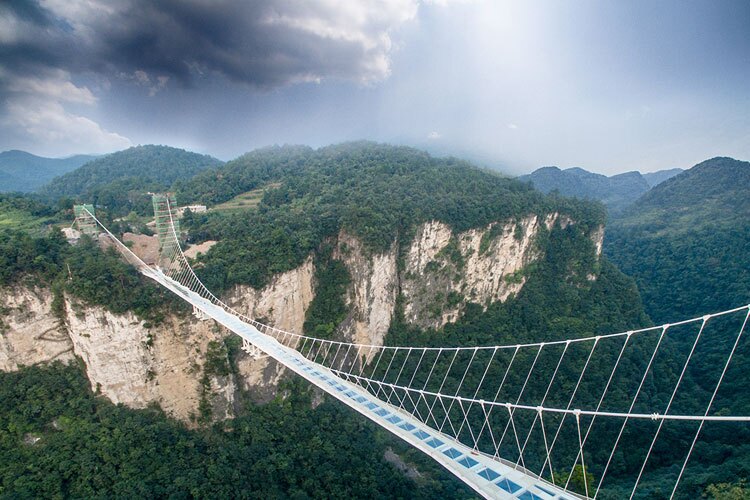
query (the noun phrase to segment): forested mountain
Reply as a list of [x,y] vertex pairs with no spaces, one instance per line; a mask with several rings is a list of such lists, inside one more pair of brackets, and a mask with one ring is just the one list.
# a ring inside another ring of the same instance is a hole
[[[309,265],[314,294],[300,330],[339,340],[347,323],[355,321],[354,298],[375,285],[361,276],[391,255],[396,279],[384,288],[394,292],[395,305],[384,340],[391,345],[469,346],[557,340],[629,330],[649,324],[635,283],[595,248],[607,215],[601,203],[542,194],[527,184],[484,171],[456,159],[438,159],[415,149],[360,142],[316,149],[293,146],[262,149],[174,184],[179,204],[199,201],[214,206],[247,192],[256,192],[260,202],[237,210],[185,215],[181,224],[190,242],[219,240],[194,266],[210,289],[229,297],[238,295],[238,285],[252,285],[258,292],[280,286],[277,277]],[[235,420],[209,426],[212,410],[205,396],[217,374],[238,376],[239,347],[228,336],[211,355],[189,369],[204,387],[194,423],[202,428],[191,432],[155,410],[135,411],[113,406],[94,397],[85,386],[82,373],[72,368],[30,369],[1,377],[3,405],[0,425],[0,496],[114,496],[135,490],[146,496],[221,494],[233,496],[245,488],[261,497],[345,497],[396,496],[466,498],[470,493],[418,453],[405,447],[331,401],[311,403],[319,396],[293,378],[283,379],[276,399],[258,407],[240,390]],[[176,313],[176,324],[190,324],[184,304],[161,291],[116,257],[86,238],[70,247],[55,230],[42,237],[17,229],[0,231],[0,287],[18,287],[30,282],[53,289],[55,314],[65,314],[63,295],[75,303],[99,305],[116,314],[135,310],[138,319],[155,325]],[[747,163],[715,158],[657,187],[622,218],[614,233],[627,255],[615,251],[618,243],[607,240],[607,252],[647,286],[651,278],[640,273],[650,254],[626,243],[628,222],[642,222],[662,234],[685,235],[669,226],[708,224],[714,217],[690,215],[703,205],[739,225],[747,216],[747,200],[739,186],[746,182]],[[474,302],[469,287],[440,296],[426,289],[438,317],[449,304],[466,303],[460,314],[442,327],[424,327],[410,320],[405,310],[407,282],[424,278],[433,289],[438,277],[452,283],[468,272],[468,258],[487,252],[494,238],[503,236],[503,227],[515,228],[504,236],[516,247],[528,236],[532,250],[518,271],[503,277],[503,282],[524,284],[503,300]],[[691,464],[684,494],[699,496],[709,483],[723,482],[746,469],[744,458],[724,432],[710,436],[713,454]],[[409,268],[408,254],[429,224],[442,224],[454,231],[422,271]],[[645,491],[659,493],[659,474],[672,475],[669,444],[684,444],[682,433],[667,432]],[[409,480],[381,459],[389,446],[417,466],[423,477]],[[619,498],[618,478],[630,479],[640,463],[619,458],[610,474],[616,485],[601,498]],[[660,402],[659,381],[648,382],[638,402],[645,408]],[[637,379],[646,362],[646,354],[621,368],[623,383]],[[50,214],[37,205],[15,198],[5,204],[29,216]],[[617,352],[604,351],[588,370],[606,381],[606,361]],[[123,212],[127,203],[99,204],[104,219]],[[637,425],[623,435],[623,447],[645,440]],[[472,231],[483,231],[480,244],[466,252],[463,240]],[[606,461],[604,448],[587,455],[587,465]],[[524,234],[523,220],[543,221],[534,234]],[[560,384],[574,383],[578,372],[564,368]],[[571,366],[581,366],[587,353],[573,349]],[[557,449],[574,450],[578,442],[561,437]],[[519,388],[524,374],[513,372],[506,383]],[[626,387],[613,386],[614,400],[627,397]],[[529,381],[528,394],[545,390],[537,380]],[[144,357],[151,353],[152,333],[143,339]],[[497,385],[502,373],[489,372],[486,385]],[[539,370],[555,369],[553,360],[540,359]],[[111,226],[118,233],[129,229],[127,220]],[[64,472],[49,465],[56,461],[72,464]],[[105,194],[119,184],[115,183],[91,189]],[[84,315],[79,304],[67,313],[69,318]],[[670,355],[685,347],[678,342],[664,349]],[[649,307],[654,320],[662,321],[660,309]],[[688,310],[671,308],[668,321]],[[547,403],[565,405],[555,393]],[[151,364],[143,377],[158,377]],[[353,254],[362,251],[364,256],[352,266]],[[745,226],[735,238],[748,240]],[[687,375],[691,382],[700,377],[700,370]],[[521,363],[533,362],[529,356],[519,355]],[[583,407],[592,406],[585,390]],[[27,395],[42,395],[43,405]],[[230,485],[219,478],[237,477]],[[694,202],[699,187],[703,201]],[[242,287],[247,297],[257,293]],[[74,469],[74,480],[64,475]],[[646,242],[648,228],[639,237]]]
[[65,175],[55,178],[39,192],[51,202],[62,197],[71,197],[106,208],[117,214],[123,215],[133,210],[139,213],[147,213],[150,206],[150,198],[145,194],[149,191],[163,191],[169,189],[176,180],[189,178],[202,171],[219,166],[222,162],[212,157],[166,146],[147,145],[134,147],[96,159]]
[[245,155],[217,170],[204,173],[178,186],[177,197],[185,202],[219,203],[245,191],[268,186],[257,210],[228,215],[213,213],[203,214],[187,221],[194,239],[213,239],[221,241],[206,255],[204,273],[214,288],[224,289],[237,282],[261,287],[270,275],[296,267],[328,237],[337,235],[342,229],[360,238],[371,252],[384,252],[397,240],[409,242],[418,224],[433,220],[442,221],[458,232],[484,226],[494,221],[519,219],[530,214],[543,215],[558,211],[577,221],[576,228],[584,234],[604,223],[604,209],[596,204],[543,195],[526,184],[482,170],[456,159],[439,159],[414,149],[361,142],[328,147],[315,150],[303,147],[268,148]]
[[71,171],[92,160],[97,157],[89,155],[77,155],[66,158],[47,158],[38,156],[18,150],[0,152],[0,192],[9,192],[13,191],[30,192],[39,188],[54,178]]
[[680,168],[674,168],[672,169],[667,169],[654,172],[650,173],[641,174],[645,180],[646,180],[650,187],[653,187],[665,181],[670,178],[675,176],[683,172],[684,170]]
[[650,316],[657,322],[664,322],[683,317],[694,316],[729,308],[750,302],[750,190],[750,163],[722,157],[707,160],[653,188],[620,216],[610,223],[605,240],[605,252],[625,273],[635,277]]
[[543,167],[527,175],[519,176],[519,180],[532,182],[535,188],[546,193],[557,190],[561,195],[602,201],[613,213],[620,211],[625,208],[653,186],[678,173],[680,169],[667,170],[643,175],[634,171],[608,177],[603,175],[590,172],[580,168],[570,168],[562,170],[557,167]]
[[[655,187],[638,200],[620,216],[611,221],[605,239],[604,251],[624,272],[636,279],[645,309],[656,323],[675,321],[741,306],[750,302],[750,163],[722,157],[707,160]],[[748,494],[744,481],[750,474],[750,464],[745,450],[747,441],[743,428],[732,427],[712,431],[701,456],[705,465],[714,452],[721,453],[721,468],[705,475],[715,482],[721,482],[726,495],[715,498],[747,498]],[[747,402],[736,395],[748,393],[744,375],[750,362],[746,343],[742,343],[733,360],[713,408],[722,408],[732,400],[743,405]],[[708,353],[685,374],[697,386],[717,380],[707,374],[711,366],[721,364],[711,360],[712,353]],[[717,338],[712,350],[718,352],[730,348],[740,326],[734,325]],[[681,349],[686,353],[691,339],[686,338]],[[734,412],[745,414],[746,409]]]
[[[386,335],[386,343],[471,345],[520,341],[522,339],[564,338],[643,326],[646,322],[634,284],[604,260],[598,259],[593,238],[606,218],[601,204],[547,196],[513,179],[507,179],[454,159],[435,159],[420,151],[361,142],[314,150],[302,147],[271,148],[251,153],[217,170],[200,173],[193,181],[180,182],[180,202],[205,201],[210,204],[224,201],[246,190],[262,189],[263,195],[258,207],[230,213],[211,211],[182,219],[192,240],[214,238],[220,241],[195,266],[202,277],[216,291],[231,290],[233,284],[248,284],[261,288],[274,276],[301,265],[311,255],[315,264],[315,297],[307,311],[305,329],[336,336],[335,327],[348,313],[345,295],[356,277],[341,261],[346,245],[339,243],[335,259],[331,243],[343,232],[358,239],[369,255],[393,252],[399,255],[397,266],[406,274],[404,253],[419,227],[435,219],[458,232],[488,226],[493,221],[550,220],[549,226],[540,223],[531,255],[540,256],[510,279],[526,282],[519,293],[500,304],[470,304],[455,324],[441,330],[419,329],[405,319],[401,309]],[[35,276],[34,283],[48,283],[77,300],[101,305],[112,311],[135,310],[139,317],[158,322],[172,302],[114,258],[85,241],[70,248],[56,232],[39,239],[19,231],[0,233],[4,257],[0,262],[4,284],[17,284],[25,276]],[[290,425],[304,426],[304,433],[325,444],[326,449],[339,442],[327,436],[307,404],[296,399],[280,400],[273,405],[291,405]],[[466,265],[455,236],[433,264],[438,274],[450,269],[449,281],[460,275]],[[311,490],[300,486],[295,472],[283,473],[283,464],[272,461],[268,487],[290,496],[299,489],[312,496]],[[4,466],[11,477],[16,463],[37,469],[40,458],[33,449],[18,448],[25,433],[8,436],[7,447],[14,458]],[[377,441],[376,449],[355,445],[341,448],[341,455],[349,463],[358,464],[364,457],[382,457],[387,446],[396,447],[393,440]],[[252,451],[241,446],[236,457],[259,466],[264,455],[285,449],[277,436]],[[283,424],[265,432],[292,437],[293,463],[315,459]],[[434,478],[408,495],[465,497],[465,489],[438,492]],[[331,483],[346,496],[361,496],[356,492],[368,475],[361,475],[354,468],[348,486]],[[392,468],[381,477],[390,484],[371,483],[367,492],[394,493],[404,479],[391,480]],[[148,458],[168,472],[190,458],[177,454]],[[68,411],[96,434],[110,432],[93,418],[79,414],[77,408]],[[135,413],[108,418],[108,425],[118,429],[139,418]],[[98,486],[76,483],[72,492],[105,491]],[[149,483],[159,491],[182,491],[157,479]],[[442,298],[443,301],[469,301],[470,290]],[[179,439],[187,446],[203,447],[201,435]],[[103,481],[108,485],[124,484],[124,478],[114,471]],[[86,453],[113,455],[115,450],[94,445]],[[33,483],[9,489],[20,494],[33,492]],[[112,468],[128,468],[126,457],[112,459]],[[50,423],[42,418],[38,426],[24,432],[36,435]],[[53,433],[44,437],[66,446],[65,436]],[[438,477],[431,466],[418,465],[430,478]],[[18,412],[13,405],[6,418],[15,421]],[[501,233],[488,232],[486,247]],[[336,415],[336,425],[350,425],[347,419]],[[515,242],[525,237],[523,232],[507,236]],[[273,406],[266,410],[278,417],[280,411]],[[422,464],[417,454],[408,462]],[[103,217],[108,217],[105,206],[100,209]],[[53,483],[47,492],[59,491]],[[130,443],[134,452],[142,445]],[[250,408],[245,416],[261,410]],[[221,434],[210,438],[222,442]]]

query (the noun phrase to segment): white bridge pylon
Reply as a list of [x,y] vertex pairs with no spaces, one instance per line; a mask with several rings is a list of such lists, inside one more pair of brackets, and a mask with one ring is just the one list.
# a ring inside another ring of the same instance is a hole
[[[675,455],[670,475],[660,476],[660,489],[670,488],[674,498],[692,453],[705,425],[748,424],[750,416],[716,411],[715,403],[736,351],[743,348],[750,305],[677,323],[619,333],[556,341],[494,346],[446,347],[377,346],[314,338],[277,329],[239,313],[212,294],[197,277],[180,246],[169,196],[162,196],[155,206],[161,249],[158,267],[148,267],[86,210],[87,223],[93,220],[111,238],[117,248],[140,272],[192,304],[196,315],[211,318],[241,337],[244,351],[254,357],[268,356],[431,457],[484,497],[543,500],[606,496],[606,479],[622,492],[624,486],[634,498],[652,470],[649,460],[662,431],[689,436],[691,441],[684,448],[671,450]],[[688,372],[709,345],[717,372],[706,376],[711,389],[698,391]],[[637,456],[638,466],[622,474],[622,448]]]

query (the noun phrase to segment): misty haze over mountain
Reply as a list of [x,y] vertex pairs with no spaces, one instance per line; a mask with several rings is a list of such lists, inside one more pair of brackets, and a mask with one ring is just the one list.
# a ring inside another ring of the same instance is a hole
[[0,2],[2,60],[0,64],[0,150],[19,149],[53,157],[82,153],[108,153],[139,144],[167,144],[229,160],[249,150],[275,144],[307,144],[314,147],[361,139],[412,146],[474,160],[518,176],[542,165],[576,166],[608,175],[630,171],[653,171],[677,165],[686,167],[716,155],[750,158],[747,87],[750,77],[748,24],[750,5],[742,0],[693,2],[689,9],[678,1],[578,2],[568,4],[539,0],[517,2],[430,0],[392,0],[383,5],[357,0],[342,3],[316,0],[299,3],[264,0],[258,2],[174,3],[140,0],[72,2],[32,2]]

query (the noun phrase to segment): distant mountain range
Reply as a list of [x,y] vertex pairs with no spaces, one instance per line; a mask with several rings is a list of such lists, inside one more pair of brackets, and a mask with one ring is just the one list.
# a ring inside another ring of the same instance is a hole
[[96,158],[96,156],[86,155],[78,155],[66,158],[49,158],[37,156],[27,152],[16,150],[0,152],[0,192],[10,192],[14,191],[29,192],[36,190],[56,177],[71,171]]
[[530,174],[518,177],[523,181],[531,181],[538,190],[547,193],[557,190],[561,195],[602,201],[614,213],[619,212],[632,203],[652,187],[683,171],[678,168],[643,174],[636,171],[628,172],[608,177],[604,175],[590,172],[580,168],[570,168],[562,170],[556,166],[539,168]]
[[657,171],[657,172],[641,174],[648,183],[651,188],[659,184],[660,184],[668,179],[677,175],[683,172],[684,170],[680,168],[672,168],[674,169],[669,169]]

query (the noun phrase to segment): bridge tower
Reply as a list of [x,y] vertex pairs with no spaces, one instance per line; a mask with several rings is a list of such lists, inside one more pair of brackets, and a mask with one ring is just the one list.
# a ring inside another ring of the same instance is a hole
[[179,243],[178,239],[180,234],[177,206],[175,197],[173,193],[152,193],[152,202],[154,210],[157,237],[159,242],[159,265],[162,269],[166,269],[175,264],[173,257],[179,250]]
[[[174,235],[179,235],[180,231],[175,197],[173,193],[153,193],[152,198],[158,239],[161,246],[170,245],[175,240]],[[174,233],[172,228],[174,224]]]
[[93,205],[89,204],[82,204],[80,205],[74,205],[74,210],[75,220],[79,230],[82,233],[93,237],[99,233],[98,225],[94,219],[95,213],[95,209]]

